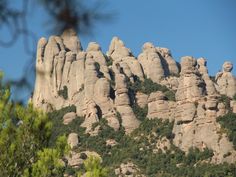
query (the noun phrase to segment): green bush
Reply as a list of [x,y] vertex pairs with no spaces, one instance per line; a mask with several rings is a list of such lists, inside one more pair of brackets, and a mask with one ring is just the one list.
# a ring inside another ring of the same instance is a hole
[[218,102],[223,103],[228,111],[229,110],[231,109],[230,106],[230,98],[229,97],[225,95],[221,95],[218,99]]
[[233,145],[234,145],[234,149],[236,149],[236,114],[231,112],[227,113],[226,115],[218,117],[217,120],[221,125],[223,129],[225,129],[227,134],[230,141],[232,141]]
[[71,112],[76,112],[76,107],[74,106],[70,106],[57,110],[56,110],[52,112],[48,113],[48,116],[51,120],[53,125],[52,128],[52,132],[49,141],[49,145],[50,147],[54,146],[56,141],[57,137],[65,134],[66,135],[67,135],[72,132],[78,133],[79,134],[83,132],[84,132],[84,128],[80,127],[80,126],[84,120],[83,118],[79,117],[78,117],[71,122],[70,124],[66,125],[63,124],[63,117],[66,113]]
[[159,138],[164,137],[166,137],[168,139],[173,139],[174,137],[173,133],[172,132],[173,127],[174,123],[175,122],[169,122],[169,120],[164,120],[156,118],[157,119],[146,119],[140,124],[139,128],[135,129],[133,133],[137,135],[143,134],[147,135],[153,133],[151,132],[155,132]]
[[206,148],[202,151],[198,150],[200,149],[194,148],[190,148],[186,158],[186,163],[188,164],[192,164],[192,165],[199,161],[200,161],[211,158],[214,155],[212,150],[211,150],[207,148]]
[[113,63],[113,61],[111,57],[107,57],[105,54],[106,62],[107,66],[111,66]]
[[[109,170],[108,176],[115,176],[114,171],[121,163],[131,161],[139,167],[142,173],[148,176],[154,177],[158,175],[163,176],[174,176],[178,177],[187,176],[191,177],[212,176],[233,176],[236,170],[235,165],[224,164],[218,165],[203,163],[204,160],[212,157],[213,153],[211,149],[205,149],[201,151],[198,149],[190,149],[188,155],[172,144],[172,140],[175,136],[172,134],[173,122],[169,122],[168,120],[154,119],[150,120],[148,119],[144,119],[136,130],[129,135],[126,135],[123,126],[119,131],[115,131],[113,128],[109,127],[106,119],[101,119],[99,123],[95,124],[100,126],[100,130],[97,136],[90,136],[86,134],[84,129],[79,126],[83,120],[82,118],[77,118],[70,124],[66,126],[59,125],[55,125],[55,129],[53,131],[59,132],[57,136],[62,133],[77,132],[79,135],[79,151],[88,150],[98,152],[102,158],[102,166]],[[154,154],[153,151],[156,147],[155,142],[164,137],[168,138],[172,146],[164,152],[160,151]],[[68,107],[53,113],[53,116],[56,122],[60,122],[62,125],[62,117],[66,112],[70,112],[72,108]],[[113,139],[118,143],[114,146],[106,146],[106,140]],[[66,169],[71,173],[76,173],[72,169]],[[152,136],[154,132],[157,136]]]
[[233,101],[234,99],[236,102],[236,93],[233,97]]
[[139,91],[145,94],[151,94],[153,92],[159,91],[163,92],[168,100],[175,101],[175,95],[174,91],[173,91],[169,89],[165,86],[155,83],[150,79],[145,78],[144,81],[142,81],[138,78],[137,77],[134,83],[132,83],[128,81],[128,88],[134,92],[135,93]]
[[34,109],[32,104],[28,104],[27,106],[18,105],[13,103],[10,98],[10,89],[2,83],[3,74],[0,71],[0,153],[0,176],[3,177],[7,176],[12,177],[30,177],[53,176],[63,176],[63,169],[60,160],[66,153],[68,148],[65,136],[61,136],[56,138],[54,147],[52,148],[49,147],[49,141],[52,134],[53,125],[51,121],[48,116],[44,113],[40,111]]
[[64,86],[63,89],[58,91],[59,96],[63,97],[65,100],[68,99],[68,90],[67,86]]
[[140,119],[138,120],[142,121],[146,118],[148,111],[148,107],[146,106],[143,108],[139,107],[137,104],[133,104],[132,107],[134,113],[137,119]]

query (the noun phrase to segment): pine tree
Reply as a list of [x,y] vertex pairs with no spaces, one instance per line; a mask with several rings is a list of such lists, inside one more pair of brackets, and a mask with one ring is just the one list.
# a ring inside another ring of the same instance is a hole
[[[0,73],[0,176],[7,177],[15,177],[22,176],[24,172],[28,171],[28,176],[34,176],[34,174],[30,174],[39,171],[43,171],[49,161],[45,157],[50,154],[49,158],[53,159],[51,166],[54,166],[55,170],[59,168],[58,161],[57,159],[64,153],[65,143],[63,145],[62,140],[66,143],[65,138],[59,139],[60,144],[57,149],[48,149],[48,141],[50,137],[51,133],[52,124],[47,115],[40,111],[34,110],[32,104],[30,104],[25,107],[21,105],[14,104],[10,99],[10,88],[4,85],[2,81],[3,77],[3,73]],[[42,166],[38,165],[42,162]]]

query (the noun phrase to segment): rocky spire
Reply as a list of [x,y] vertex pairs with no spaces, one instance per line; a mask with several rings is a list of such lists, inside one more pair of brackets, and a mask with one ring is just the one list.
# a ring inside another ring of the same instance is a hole
[[233,64],[230,62],[226,61],[223,65],[222,68],[222,72],[217,73],[215,79],[217,83],[217,89],[220,94],[226,95],[232,98],[236,93],[236,80],[232,73],[231,72],[233,68]]
[[152,43],[148,42],[144,44],[142,49],[142,53],[138,56],[138,60],[141,65],[143,69],[143,71],[147,78],[151,79],[152,80],[156,83],[159,83],[164,77],[164,70],[162,65],[161,60],[158,54],[156,49]]

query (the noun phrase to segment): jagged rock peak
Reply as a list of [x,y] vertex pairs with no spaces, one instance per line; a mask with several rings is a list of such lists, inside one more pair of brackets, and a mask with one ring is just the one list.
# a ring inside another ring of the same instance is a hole
[[[152,119],[157,117],[165,119],[176,120],[191,122],[202,113],[209,112],[215,109],[216,115],[222,115],[226,112],[224,106],[216,101],[220,94],[224,94],[232,98],[236,91],[236,83],[235,78],[231,73],[233,66],[231,62],[226,62],[223,66],[222,72],[218,73],[214,82],[208,74],[206,63],[206,59],[202,58],[196,59],[190,56],[182,57],[180,66],[173,58],[169,49],[155,46],[149,42],[144,43],[142,47],[142,52],[135,58],[132,53],[118,37],[114,37],[111,42],[107,54],[103,53],[98,43],[94,42],[89,43],[86,51],[83,51],[80,41],[73,30],[69,30],[64,32],[61,36],[51,36],[48,40],[44,38],[39,39],[37,48],[36,69],[36,77],[35,88],[32,100],[35,107],[43,109],[45,111],[50,111],[72,105],[76,106],[76,112],[71,114],[84,117],[86,121],[81,125],[86,128],[86,132],[95,135],[99,127],[94,131],[91,129],[93,124],[99,122],[101,118],[105,118],[110,126],[117,130],[122,126],[124,127],[126,132],[130,133],[139,126],[140,122],[137,118],[133,109],[133,104],[137,104],[143,108],[148,107],[148,118]],[[171,93],[175,94],[173,101],[165,98],[162,93],[155,91],[151,93],[143,93],[139,90],[133,93],[130,86],[138,81],[144,81],[149,79],[155,83],[167,87]],[[65,122],[69,122],[73,119],[65,118]],[[201,109],[196,104],[202,105]],[[177,126],[181,132],[181,126]],[[182,147],[188,147],[188,143]],[[119,112],[120,118],[117,117]]]
[[120,39],[117,37],[113,37],[113,38],[110,44],[109,49],[107,53],[107,55],[111,57],[113,60],[117,61],[121,61],[123,57],[133,56],[132,55],[132,53],[130,49],[126,48],[124,42]]
[[[79,39],[77,36],[76,31],[73,29],[67,29],[69,30],[65,30],[61,36],[62,41],[63,39],[64,46],[65,44],[66,49],[77,53],[77,52],[82,51],[82,47]],[[59,37],[58,39],[60,39]]]
[[95,42],[90,42],[88,45],[87,49],[86,50],[87,52],[92,51],[101,51],[101,48],[99,44]]

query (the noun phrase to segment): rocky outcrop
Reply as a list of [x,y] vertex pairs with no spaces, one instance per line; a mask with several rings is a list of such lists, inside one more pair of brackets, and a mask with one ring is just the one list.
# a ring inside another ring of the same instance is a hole
[[198,66],[198,70],[201,75],[201,76],[204,81],[206,85],[206,94],[209,95],[216,95],[217,93],[214,82],[211,80],[208,74],[208,70],[206,66],[206,62],[207,63],[205,58],[199,58],[197,61]]
[[120,68],[118,67],[116,68],[114,68],[116,85],[115,86],[115,102],[116,110],[120,113],[122,120],[122,125],[125,129],[127,133],[129,133],[131,132],[139,126],[139,122],[136,118],[130,105],[130,103],[127,86],[125,80],[125,75],[120,73]]
[[139,107],[144,108],[148,103],[148,95],[141,92],[137,92],[136,95],[136,101]]
[[158,118],[172,120],[170,121],[174,120],[174,114],[175,102],[171,101],[168,101],[165,96],[161,91],[159,91],[151,93],[149,97],[148,98],[148,113],[147,117],[151,119]]
[[116,112],[115,107],[113,101],[110,97],[111,87],[108,79],[104,78],[100,78],[96,83],[95,85],[94,92],[96,96],[94,98],[95,101],[101,111],[101,117],[105,118],[108,122],[108,124],[116,130],[118,130],[120,126],[119,122],[116,116]]
[[138,60],[139,62],[142,66],[144,73],[148,79],[154,80],[152,81],[158,83],[164,78],[164,68],[163,68],[161,60],[159,55],[158,54],[156,49],[152,43],[148,42],[144,44],[142,49],[142,53],[138,56]]
[[68,136],[68,137],[67,141],[71,149],[76,148],[77,147],[79,142],[78,139],[78,134],[76,133],[70,133]]
[[135,164],[131,162],[126,162],[128,163],[123,163],[118,167],[120,168],[115,169],[115,174],[119,177],[145,177],[145,175],[142,175],[139,168]]
[[135,76],[141,79],[142,81],[144,78],[144,74],[141,67],[140,63],[137,60],[132,54],[131,50],[125,47],[124,42],[119,39],[118,37],[114,37],[111,42],[109,49],[109,50],[107,53],[108,58],[110,58],[113,62],[115,64],[119,64],[121,67],[124,73],[129,77]]
[[70,113],[66,113],[63,117],[63,124],[65,124],[66,125],[70,123],[77,117],[76,113],[72,112],[68,112]]
[[68,165],[73,168],[77,169],[81,168],[81,165],[82,167],[84,161],[90,156],[99,157],[97,158],[101,159],[100,155],[97,153],[93,151],[83,151],[79,153],[78,153],[74,151],[70,151],[68,155],[66,157]]
[[161,58],[162,64],[164,68],[165,74],[166,76],[173,75],[178,75],[179,73],[179,68],[178,64],[173,58],[170,50],[166,48],[156,47],[157,52],[159,53]]
[[230,62],[226,62],[223,64],[222,71],[222,72],[217,73],[215,80],[216,80],[217,84],[217,89],[219,93],[223,95],[227,95],[227,96],[232,98],[236,93],[236,79],[232,74],[231,72],[233,68],[233,64]]
[[[216,121],[216,116],[222,115],[226,113],[225,106],[217,102],[217,93],[214,86],[207,73],[206,65],[206,61],[202,58],[197,61],[191,57],[183,57],[181,63],[181,70],[179,83],[179,87],[176,93],[177,106],[175,112],[175,122],[173,130],[175,137],[173,141],[176,146],[183,150],[187,152],[191,147],[196,147],[200,149],[208,148],[214,150],[214,156],[211,162],[217,163],[228,162],[232,163],[236,157],[236,154],[233,148],[233,144],[227,140],[226,134],[222,133],[220,126]],[[228,153],[232,155],[225,157],[223,155]]]
[[[135,115],[134,103],[138,105],[137,109],[149,107],[147,117],[150,119],[158,118],[166,120],[174,121],[173,133],[176,135],[172,142],[181,149],[186,152],[192,147],[196,147],[200,149],[208,148],[214,150],[214,158],[211,160],[216,163],[226,162],[234,162],[236,158],[232,143],[228,141],[226,134],[222,133],[220,125],[216,121],[216,117],[225,115],[230,109],[236,113],[236,102],[232,99],[236,92],[236,82],[235,78],[232,74],[233,65],[229,62],[225,62],[223,66],[222,72],[217,73],[215,79],[209,76],[206,64],[206,59],[202,58],[196,59],[190,56],[182,57],[180,66],[173,58],[169,49],[160,47],[155,47],[152,43],[148,42],[143,45],[142,52],[136,59],[132,53],[118,37],[114,37],[111,42],[107,54],[103,53],[99,44],[93,42],[89,43],[86,51],[83,51],[80,41],[73,30],[68,30],[60,36],[52,36],[48,39],[42,38],[38,41],[36,65],[36,80],[34,93],[32,99],[34,107],[39,108],[47,112],[60,109],[64,107],[74,105],[77,111],[68,113],[63,118],[63,124],[68,125],[79,116],[84,118],[84,122],[80,125],[86,128],[86,132],[93,136],[97,135],[100,130],[99,122],[102,118],[107,120],[108,125],[118,131],[122,126],[128,134],[138,127],[140,122]],[[151,79],[156,85],[149,85],[144,87],[156,87],[152,93],[142,92],[144,85],[135,83],[146,79]],[[175,93],[175,101],[171,101],[167,99],[168,95],[160,85],[165,86],[170,89],[171,93]],[[68,138],[68,142],[72,148],[76,147],[77,142],[75,134],[71,134]],[[228,96],[230,106],[221,100],[222,95]],[[75,156],[71,163],[73,164],[77,157]],[[160,142],[157,146],[162,147]],[[225,154],[231,154],[226,157]]]
[[176,93],[176,100],[179,101],[183,101],[187,100],[191,102],[198,101],[205,93],[205,83],[200,76],[200,74],[196,67],[197,67],[197,61],[192,57],[186,56],[188,57],[182,57],[181,62],[181,71],[179,80],[179,84],[178,89]]

